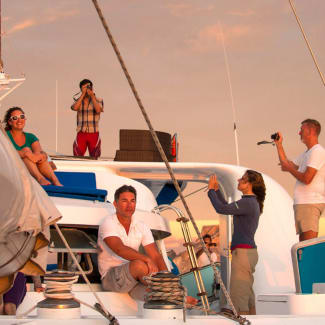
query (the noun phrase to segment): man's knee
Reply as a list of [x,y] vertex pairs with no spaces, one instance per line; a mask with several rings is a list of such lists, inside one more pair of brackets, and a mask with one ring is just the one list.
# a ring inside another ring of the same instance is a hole
[[129,269],[132,276],[137,279],[140,276],[147,275],[148,273],[148,268],[146,263],[141,260],[134,260],[130,262]]
[[74,141],[73,146],[73,152],[74,156],[84,156],[85,153],[87,148],[86,146],[87,145],[81,142],[83,141],[78,140],[78,136],[77,139]]
[[315,232],[311,230],[309,231],[308,231],[300,233],[299,237],[299,241],[303,241],[315,238],[319,237],[318,236],[318,232]]

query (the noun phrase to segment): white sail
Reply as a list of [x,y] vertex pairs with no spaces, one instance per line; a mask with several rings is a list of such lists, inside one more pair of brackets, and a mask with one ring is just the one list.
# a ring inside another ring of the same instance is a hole
[[4,278],[20,270],[27,274],[33,275],[42,273],[45,269],[46,263],[47,246],[49,241],[49,225],[58,220],[61,216],[59,212],[40,185],[32,178],[24,164],[2,128],[0,134],[0,186],[2,189],[0,200],[0,269],[0,278]]

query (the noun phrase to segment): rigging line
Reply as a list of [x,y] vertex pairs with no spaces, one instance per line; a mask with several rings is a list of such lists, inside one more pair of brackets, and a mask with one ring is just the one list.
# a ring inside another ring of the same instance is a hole
[[[203,190],[209,189],[208,188],[208,186],[206,185],[202,187],[184,196],[184,198],[188,197],[197,193]],[[180,198],[171,203],[174,204],[176,202],[180,201],[181,200]]]
[[[104,304],[99,296],[95,291],[86,275],[84,271],[81,267],[70,247],[68,243],[60,229],[56,222],[54,222],[54,226],[61,239],[68,251],[73,261],[77,267],[88,287],[95,297],[102,309],[109,318],[110,322],[111,321],[110,325],[119,325],[118,321],[115,318],[105,307]],[[113,320],[116,320],[116,323],[112,323]]]
[[197,225],[187,204],[183,196],[182,192],[169,163],[154,129],[149,118],[147,114],[133,82],[129,74],[125,64],[117,46],[107,24],[105,19],[99,6],[97,0],[92,0],[92,1],[100,19],[104,29],[109,39],[119,62],[136,100],[149,129],[158,150],[163,160],[170,175],[172,181],[182,201],[184,207],[190,219],[199,239],[203,249],[207,255],[210,262],[212,266],[214,273],[218,279],[221,287],[224,293],[226,300],[234,314],[234,316],[239,323],[247,320],[239,315],[232,302],[230,296],[225,287],[221,278],[220,274],[212,260],[211,255],[209,251],[206,247],[200,232]]
[[318,72],[324,86],[325,86],[325,82],[324,77],[320,69],[317,61],[312,49],[310,45],[303,27],[301,22],[298,16],[292,0],[288,0],[292,10],[297,22],[302,34],[308,48],[313,60]]
[[58,151],[58,80],[56,80],[55,87],[55,148],[56,154]]
[[231,79],[230,72],[228,57],[226,48],[225,43],[223,29],[221,24],[220,21],[218,23],[219,27],[222,44],[225,63],[227,74],[227,78],[229,86],[232,110],[233,114],[234,130],[235,145],[236,153],[236,159],[238,167],[240,165],[239,154],[238,142],[237,129],[237,120],[235,107],[234,102],[233,92]]

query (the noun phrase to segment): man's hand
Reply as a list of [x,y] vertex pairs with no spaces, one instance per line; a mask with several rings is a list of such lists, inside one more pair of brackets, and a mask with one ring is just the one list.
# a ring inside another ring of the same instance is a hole
[[149,258],[147,256],[144,262],[147,264],[148,268],[148,273],[151,274],[155,274],[159,271],[157,265]]
[[88,89],[86,84],[81,87],[81,91],[83,98],[86,94]]
[[90,97],[94,98],[95,96],[95,95],[92,89],[88,88],[87,89],[87,95]]
[[278,139],[275,139],[274,142],[276,145],[282,145],[283,139],[283,134],[282,136],[281,132],[278,131],[277,133],[278,137]]
[[209,191],[211,189],[217,191],[219,188],[219,183],[216,175],[214,174],[215,175],[211,175],[209,179],[209,183],[208,187]]

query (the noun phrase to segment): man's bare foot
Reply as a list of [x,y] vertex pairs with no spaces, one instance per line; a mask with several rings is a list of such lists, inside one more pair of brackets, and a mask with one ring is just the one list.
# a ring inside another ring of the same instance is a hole
[[191,296],[187,296],[186,299],[186,303],[192,305],[196,305],[198,302],[199,301],[195,298]]

